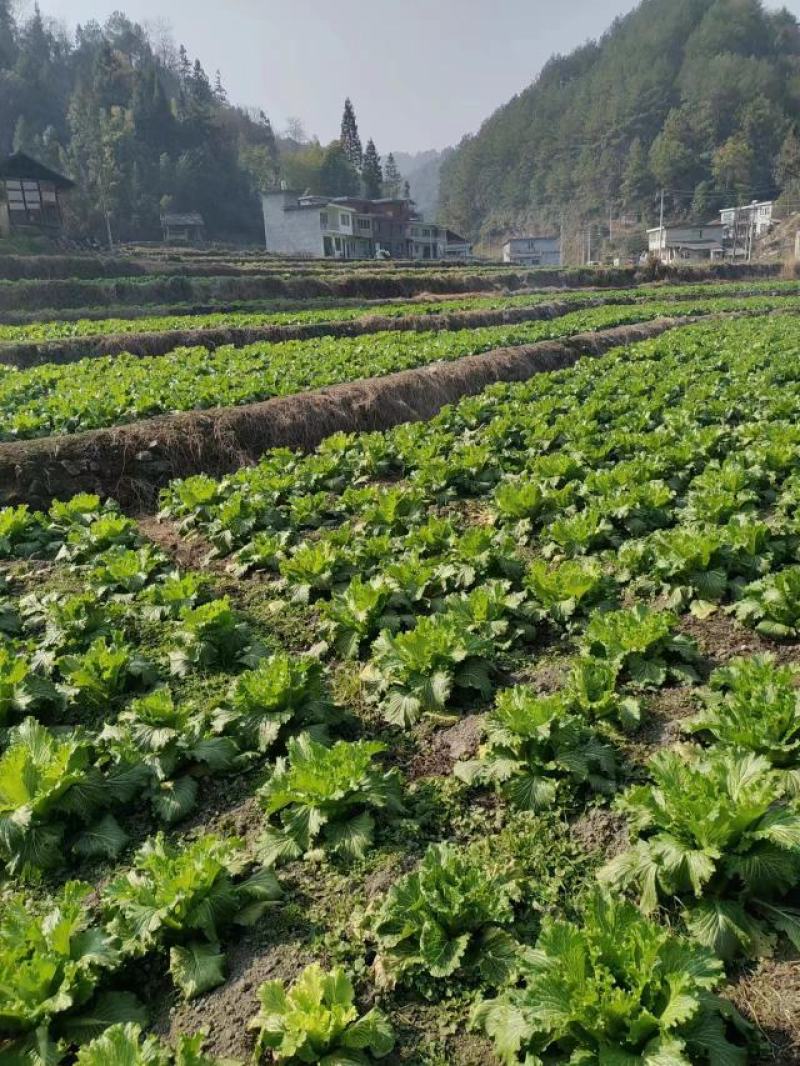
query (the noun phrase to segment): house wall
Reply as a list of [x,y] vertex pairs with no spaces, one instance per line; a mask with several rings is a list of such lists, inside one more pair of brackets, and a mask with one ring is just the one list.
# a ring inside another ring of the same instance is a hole
[[265,231],[265,246],[267,251],[288,254],[308,255],[323,258],[323,231],[320,221],[320,208],[306,208],[301,210],[285,211],[285,207],[296,204],[297,200],[296,195],[284,191],[262,194],[262,203]]
[[560,238],[512,238],[503,245],[503,261],[509,263],[516,263],[524,265],[561,266],[561,259]]

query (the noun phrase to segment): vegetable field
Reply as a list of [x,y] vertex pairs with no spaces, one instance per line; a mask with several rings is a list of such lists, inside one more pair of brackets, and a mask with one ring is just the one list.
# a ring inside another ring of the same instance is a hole
[[[365,433],[334,433],[313,450],[273,449],[224,477],[203,473],[171,480],[153,508],[127,508],[87,491],[38,509],[19,499],[0,509],[0,1056],[2,1066],[220,1066],[224,1063],[455,1066],[734,1066],[800,1063],[800,326],[796,283],[739,283],[606,292],[602,305],[531,323],[183,349],[159,357],[109,356],[0,372],[0,449],[26,447],[24,438],[61,436],[176,410],[241,404],[635,322],[674,319],[662,335],[458,399],[432,418]],[[141,317],[124,323],[50,322],[26,328],[26,341],[143,331],[155,324]],[[486,303],[540,298],[483,293]]]

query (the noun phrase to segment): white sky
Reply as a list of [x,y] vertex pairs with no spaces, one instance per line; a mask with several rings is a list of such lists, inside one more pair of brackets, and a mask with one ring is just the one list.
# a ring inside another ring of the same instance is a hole
[[[337,135],[345,95],[353,100],[363,141],[373,135],[381,153],[391,150],[413,151],[456,143],[464,133],[473,132],[492,111],[530,83],[550,54],[568,51],[605,31],[613,18],[634,8],[633,0],[325,0],[39,0],[42,11],[70,26],[95,18],[102,22],[117,8],[136,21],[167,20],[177,43],[184,43],[193,59],[197,55],[211,76],[218,67],[232,102],[263,108],[280,131],[289,116],[299,116],[309,134],[317,134],[324,143]],[[784,6],[800,17],[800,0],[789,0]],[[19,11],[31,10],[33,0],[18,0]]]

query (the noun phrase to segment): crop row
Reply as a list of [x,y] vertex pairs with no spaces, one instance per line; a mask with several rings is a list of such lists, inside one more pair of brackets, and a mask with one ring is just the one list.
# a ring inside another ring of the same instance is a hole
[[[621,353],[466,400],[429,422],[379,434],[332,438],[308,458],[281,451],[229,479],[188,478],[164,494],[164,515],[203,535],[238,574],[260,572],[275,614],[307,621],[318,640],[315,659],[266,652],[237,612],[141,542],[131,522],[88,496],[55,506],[48,516],[8,509],[0,513],[0,550],[8,557],[59,558],[52,571],[86,591],[19,598],[13,583],[42,580],[14,569],[3,616],[9,637],[5,713],[83,724],[81,732],[50,731],[31,719],[11,732],[0,765],[0,782],[6,783],[4,858],[21,875],[44,859],[119,842],[120,790],[145,766],[151,816],[169,824],[186,775],[229,772],[231,759],[282,754],[258,791],[265,822],[259,858],[276,864],[326,854],[350,863],[399,823],[412,799],[396,770],[383,767],[382,744],[357,738],[329,688],[346,662],[354,663],[364,704],[360,732],[413,727],[421,716],[435,720],[495,699],[479,758],[456,765],[464,789],[497,791],[504,803],[538,820],[554,802],[615,790],[625,777],[620,752],[662,685],[697,681],[698,653],[671,611],[731,611],[770,637],[795,638],[800,613],[796,512],[800,438],[795,419],[800,381],[795,320],[778,318],[688,327]],[[648,784],[626,790],[620,803],[630,825],[631,847],[599,874],[613,894],[589,894],[570,908],[577,922],[535,917],[543,887],[478,844],[435,846],[371,906],[355,939],[354,959],[364,937],[375,947],[374,982],[436,997],[455,983],[484,993],[473,1018],[492,1037],[502,1062],[537,1056],[636,1055],[677,1062],[745,1062],[746,1026],[709,994],[723,979],[721,958],[761,953],[779,932],[797,940],[797,917],[783,900],[800,875],[795,748],[800,718],[791,672],[754,660],[712,675],[706,709],[688,728],[710,744],[654,757]],[[222,979],[219,937],[243,909],[277,906],[275,883],[206,835],[179,850],[155,835],[101,892],[102,927],[81,900],[73,950],[83,960],[82,1004],[68,994],[35,1017],[65,1039],[86,1032],[68,1023],[115,967],[80,949],[86,925],[121,956],[170,950],[172,974],[189,995]],[[289,1062],[300,1047],[307,1061],[386,1054],[392,1044],[385,1019],[373,1015],[363,1034],[345,976],[311,970],[288,993],[275,981],[261,988],[259,1052]],[[566,683],[548,697],[508,680],[513,656],[555,639],[576,650]],[[207,709],[184,704],[186,680],[224,668],[232,687]],[[673,935],[620,900],[621,891],[639,892],[644,910],[663,902],[694,938]],[[27,941],[10,965],[58,952],[56,944]],[[10,852],[24,834],[57,835],[56,847]],[[19,794],[36,777],[24,767],[37,759],[42,772],[35,804]],[[20,929],[18,913],[5,910],[0,927]],[[207,899],[226,900],[209,925]],[[580,990],[571,980],[567,962],[582,968]],[[539,935],[534,956],[519,947]]]
[[668,288],[610,289],[595,293],[580,290],[548,291],[507,295],[468,296],[437,301],[394,302],[367,306],[353,306],[274,312],[225,312],[121,318],[59,320],[21,325],[0,325],[0,342],[43,342],[67,338],[225,328],[248,328],[272,325],[291,325],[350,321],[366,316],[397,317],[451,313],[465,311],[498,310],[532,306],[556,299],[565,303],[583,302],[593,296],[607,304],[638,300],[727,297],[742,295],[793,295],[798,293],[798,281],[769,280],[695,285],[675,285]]
[[83,360],[68,366],[48,364],[24,370],[8,367],[0,369],[0,440],[24,439],[112,426],[166,412],[238,405],[444,361],[450,361],[500,347],[521,345],[629,323],[649,321],[665,315],[688,315],[795,308],[797,296],[717,299],[601,307],[572,313],[557,319],[445,332],[389,332],[357,338],[324,337],[307,340],[220,347],[210,354],[204,347],[177,349],[161,357],[118,356]]

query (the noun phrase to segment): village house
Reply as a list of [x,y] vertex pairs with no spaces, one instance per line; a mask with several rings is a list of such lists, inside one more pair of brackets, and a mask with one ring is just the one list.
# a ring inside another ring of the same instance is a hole
[[31,230],[56,235],[61,231],[63,223],[60,196],[74,187],[74,182],[23,153],[17,152],[0,162],[0,236],[7,236],[19,230]]
[[753,201],[749,204],[735,207],[724,208],[720,212],[720,219],[724,229],[724,241],[727,255],[735,257],[752,255],[754,240],[769,232],[776,221],[773,216],[774,201]]
[[177,243],[194,244],[202,244],[205,240],[206,233],[204,220],[202,215],[196,212],[187,213],[167,213],[161,216],[161,222],[164,242],[171,244]]
[[282,189],[264,193],[262,197],[266,251],[279,254],[320,258],[363,259],[385,255],[395,259],[424,259],[467,258],[471,256],[471,245],[460,236],[432,223],[427,223],[414,211],[412,201],[405,199],[369,199],[354,197],[332,197],[300,195],[295,191]]
[[503,255],[503,262],[524,266],[561,266],[561,242],[559,237],[528,236],[511,238],[504,243],[502,251]]
[[722,222],[714,221],[698,225],[679,224],[656,227],[647,230],[649,255],[664,262],[710,260],[722,258],[724,253],[723,235],[724,229]]

